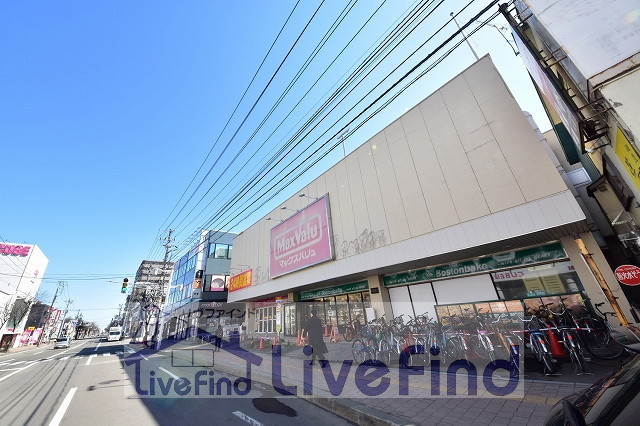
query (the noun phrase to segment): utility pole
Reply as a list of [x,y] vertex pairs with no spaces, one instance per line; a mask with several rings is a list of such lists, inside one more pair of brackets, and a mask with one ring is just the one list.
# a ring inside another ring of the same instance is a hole
[[[38,338],[37,345],[38,346],[39,346],[42,340],[42,338],[47,330],[47,323],[49,319],[50,315],[50,311],[48,308],[46,311],[45,320],[43,326],[42,331]],[[67,283],[64,281],[59,281],[58,286],[54,295],[52,302],[49,309],[53,309],[54,304],[56,300],[58,293],[62,287],[63,288]]]
[[164,243],[165,251],[165,255],[163,261],[163,268],[161,274],[160,284],[159,289],[157,296],[153,302],[157,307],[157,313],[155,327],[153,336],[151,341],[158,342],[159,324],[161,317],[161,308],[165,291],[165,275],[170,254],[172,247],[172,234],[175,230],[169,229],[165,244]]
[[61,323],[59,331],[57,335],[58,339],[60,337],[64,328],[65,321],[69,306],[73,301],[71,300],[67,300],[67,304],[65,308],[64,314],[63,314]]
[[480,59],[479,58],[477,54],[471,45],[467,36],[460,26],[458,22],[454,13],[455,12],[451,12],[450,16],[451,16],[462,35],[472,52],[476,60],[476,61]]

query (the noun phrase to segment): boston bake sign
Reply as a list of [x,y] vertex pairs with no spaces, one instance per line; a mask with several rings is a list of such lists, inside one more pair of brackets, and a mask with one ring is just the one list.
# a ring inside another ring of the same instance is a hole
[[326,194],[278,225],[271,229],[270,240],[270,275],[272,279],[334,258],[330,217],[330,212],[328,194]]

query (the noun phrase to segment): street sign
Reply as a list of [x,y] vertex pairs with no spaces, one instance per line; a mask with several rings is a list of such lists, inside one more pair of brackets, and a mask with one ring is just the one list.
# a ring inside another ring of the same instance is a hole
[[640,285],[640,268],[634,265],[622,265],[617,267],[614,273],[615,273],[616,279],[621,283],[626,285],[633,286]]

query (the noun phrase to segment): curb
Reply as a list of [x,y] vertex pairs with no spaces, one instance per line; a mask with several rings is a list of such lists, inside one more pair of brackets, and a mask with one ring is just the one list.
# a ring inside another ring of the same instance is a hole
[[[352,400],[343,398],[328,398],[309,396],[297,396],[297,398],[303,399],[315,405],[340,417],[360,425],[381,426],[385,425],[394,426],[413,426],[416,424],[388,413],[383,412]],[[215,362],[213,367],[202,364],[195,358],[192,363],[205,367],[222,371],[228,374],[237,375],[241,377],[245,372],[245,370],[226,365],[217,366]],[[258,374],[252,375],[252,380],[268,386],[272,385],[271,384],[270,378]],[[177,358],[188,361],[192,360],[181,356],[179,352]]]

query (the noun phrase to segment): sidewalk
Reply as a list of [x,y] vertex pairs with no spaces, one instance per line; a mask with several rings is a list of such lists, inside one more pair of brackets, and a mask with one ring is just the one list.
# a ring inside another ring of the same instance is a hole
[[[574,392],[583,390],[611,368],[605,367],[595,375],[579,376],[583,383],[574,383],[571,375],[555,377],[532,379],[526,376],[519,383],[524,383],[521,394],[506,397],[495,397],[478,386],[477,395],[468,396],[464,388],[469,377],[453,375],[454,386],[458,386],[454,396],[446,396],[452,388],[449,380],[452,375],[443,374],[439,384],[440,396],[433,397],[433,385],[427,372],[423,377],[397,366],[390,366],[384,379],[371,378],[365,384],[371,387],[382,386],[382,380],[387,380],[389,389],[401,389],[404,382],[406,394],[392,393],[391,397],[363,394],[362,375],[356,378],[358,365],[349,366],[352,359],[350,342],[328,343],[330,367],[322,370],[319,365],[309,366],[302,347],[283,347],[279,355],[272,356],[271,345],[267,345],[263,351],[252,350],[252,354],[260,356],[260,365],[251,365],[251,380],[274,386],[281,379],[284,389],[294,390],[296,395],[358,424],[425,424],[511,424],[542,425],[547,413],[558,400]],[[213,349],[212,345],[182,341],[160,352],[193,362],[194,366],[210,366],[210,354],[206,349]],[[248,352],[228,346],[215,353],[214,369],[241,377],[247,377],[247,364],[241,355]],[[305,395],[309,381],[313,384],[313,395]],[[199,352],[190,349],[205,349]],[[377,369],[369,366],[369,371]]]
[[0,357],[10,354],[18,353],[35,349],[48,347],[51,344],[48,342],[44,343],[44,342],[39,345],[41,346],[35,345],[25,345],[13,348],[9,348],[8,351],[4,352],[0,352]]

